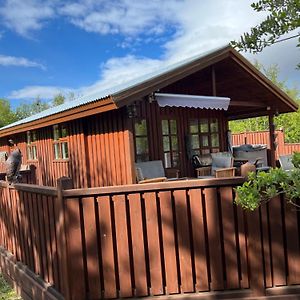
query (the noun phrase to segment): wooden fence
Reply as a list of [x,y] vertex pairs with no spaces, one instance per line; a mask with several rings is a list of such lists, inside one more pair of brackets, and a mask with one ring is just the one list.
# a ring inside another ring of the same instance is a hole
[[[233,204],[234,194],[234,187],[242,183],[242,178],[195,180],[185,180],[172,182],[85,189],[71,189],[71,182],[65,178],[59,181],[57,189],[17,183],[13,188],[0,181],[0,242],[3,247],[44,281],[48,283],[66,299],[91,299],[158,296],[178,294],[183,297],[189,294],[199,297],[240,297],[294,293],[298,292],[296,285],[300,284],[299,212],[292,207],[286,205],[283,197],[274,199],[253,213],[246,213]],[[292,290],[286,286],[294,286]]]
[[[270,145],[269,138],[269,131],[258,131],[256,132],[247,132],[236,134],[232,134],[232,139],[233,145],[241,145],[246,143],[251,144],[265,144]],[[276,152],[277,159],[280,155],[291,154],[294,152],[300,152],[300,143],[285,143],[285,139],[284,132],[283,130],[277,130],[276,133],[276,140],[275,140],[277,145]]]

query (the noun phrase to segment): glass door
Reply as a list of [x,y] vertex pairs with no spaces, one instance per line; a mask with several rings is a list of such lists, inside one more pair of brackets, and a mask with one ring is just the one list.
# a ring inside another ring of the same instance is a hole
[[163,149],[163,157],[164,167],[167,169],[180,169],[179,148],[178,138],[178,134],[177,121],[174,119],[162,119],[161,124],[162,129]]

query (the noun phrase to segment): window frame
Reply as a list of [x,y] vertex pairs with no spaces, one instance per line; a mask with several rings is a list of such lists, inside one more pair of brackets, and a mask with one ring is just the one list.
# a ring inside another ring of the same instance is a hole
[[[68,161],[69,159],[69,132],[68,128],[66,124],[56,124],[52,126],[53,150],[53,159],[55,162],[62,161]],[[63,151],[63,145],[67,145],[67,151]],[[56,139],[56,135],[55,130],[57,129],[58,131],[58,135]],[[67,153],[67,156],[63,157],[63,153]],[[63,130],[66,130],[66,134],[63,134]],[[57,146],[58,151],[57,153],[56,148]],[[55,154],[58,153],[58,156]]]
[[[35,162],[38,160],[37,141],[37,133],[35,130],[31,130],[26,132],[26,155],[27,161],[30,161]],[[35,151],[33,150],[34,148],[35,150]]]
[[[135,118],[133,122],[133,128],[134,146],[135,162],[142,162],[149,161],[150,159],[149,139],[148,122],[146,118]],[[147,143],[146,149],[147,147],[147,152],[140,154],[137,153],[137,139],[146,139]],[[143,122],[144,121],[146,126],[146,130],[145,134],[137,134],[136,129],[136,124],[139,124]],[[147,157],[146,158],[146,159],[143,158]]]
[[[194,118],[190,118],[188,122],[188,130],[191,141],[191,145],[190,146],[193,153],[201,156],[202,155],[215,152],[219,152],[220,150],[221,145],[220,128],[220,119],[216,117],[196,117]],[[208,130],[204,132],[201,131],[201,120],[207,120],[207,122]],[[191,132],[191,121],[197,121],[197,132]],[[217,134],[218,138],[218,146],[212,145],[212,136]],[[197,137],[199,147],[197,148],[193,148],[193,146],[192,141],[193,137]],[[216,122],[212,122],[216,120],[217,124],[216,131],[212,131],[212,125]],[[207,137],[208,145],[203,145],[203,137]]]
[[[176,118],[168,117],[162,117],[161,120],[161,124],[162,144],[163,159],[164,167],[167,169],[178,169],[180,166],[180,159],[179,155],[180,155],[178,131],[178,123]],[[165,154],[167,153],[171,154],[170,155],[170,166],[166,166]],[[176,133],[172,133],[171,126],[171,121],[175,121],[176,127]],[[164,138],[168,138],[169,148],[169,150],[165,150],[164,147]],[[177,150],[173,149],[173,145],[172,140],[173,137],[176,137],[177,141]],[[168,131],[166,134],[164,133],[163,124],[164,121],[167,121],[168,127]],[[177,165],[174,165],[174,153],[176,153],[178,158],[178,160]]]

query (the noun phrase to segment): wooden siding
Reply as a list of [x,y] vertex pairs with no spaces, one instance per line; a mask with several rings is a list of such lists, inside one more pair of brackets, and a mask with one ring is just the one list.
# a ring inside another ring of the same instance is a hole
[[64,295],[64,299],[109,299],[113,298],[181,295],[185,298],[187,293],[210,298],[215,298],[218,291],[218,299],[251,296],[268,295],[286,292],[282,287],[300,285],[299,212],[287,204],[283,197],[275,198],[255,211],[246,213],[234,205],[234,187],[242,183],[242,177],[205,180],[185,180],[153,184],[135,185],[82,189],[60,189],[72,187],[65,178],[57,189],[32,185],[18,184],[12,187],[0,181],[0,244],[42,279]]
[[[52,127],[47,127],[36,130],[37,136],[37,160],[27,161],[26,132],[8,137],[13,139],[23,154],[23,164],[33,165],[33,174],[28,182],[41,185],[55,186],[57,179],[63,176],[73,178],[74,186],[78,188],[108,186],[135,183],[134,158],[133,119],[128,119],[126,109],[120,109],[89,117],[76,120],[66,123],[69,134],[68,138],[69,160],[54,160]],[[225,142],[226,120],[222,111],[185,108],[160,108],[156,102],[140,101],[137,106],[138,110],[138,118],[145,118],[147,122],[150,160],[163,160],[161,119],[166,118],[176,119],[178,131],[180,163],[180,176],[195,176],[190,159],[187,157],[186,144],[186,137],[189,132],[188,121],[192,118],[217,118],[219,123],[220,150],[226,149]],[[1,138],[0,151],[9,151],[14,150],[7,146],[7,138]],[[0,173],[5,168],[0,165]]]
[[[34,174],[29,183],[35,183],[41,185],[55,186],[57,179],[64,176],[71,177],[75,187],[102,186],[119,185],[133,182],[133,178],[131,166],[130,144],[130,136],[124,116],[124,109],[95,116],[76,120],[66,123],[69,132],[68,141],[69,158],[65,160],[55,160],[54,158],[52,126],[36,130],[37,136],[37,160],[27,160],[26,137],[26,132],[11,137],[20,149],[23,155],[22,163],[32,165]],[[7,138],[1,138],[0,151],[5,151],[9,152],[14,149],[7,146]],[[2,164],[0,172],[5,170]]]

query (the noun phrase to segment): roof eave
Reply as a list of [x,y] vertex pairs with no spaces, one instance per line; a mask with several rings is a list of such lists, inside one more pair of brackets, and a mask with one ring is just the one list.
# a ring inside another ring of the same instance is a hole
[[19,133],[44,127],[77,119],[115,109],[117,109],[117,107],[113,101],[112,97],[108,96],[108,97],[102,99],[98,101],[94,101],[94,102],[76,107],[62,112],[29,122],[18,125],[0,130],[0,137],[4,137],[10,135]]

